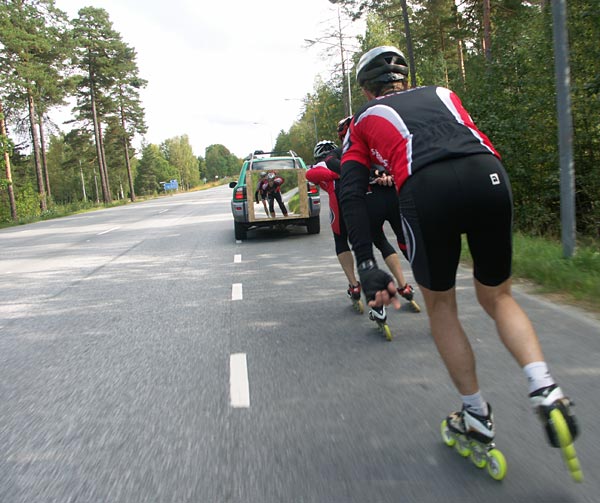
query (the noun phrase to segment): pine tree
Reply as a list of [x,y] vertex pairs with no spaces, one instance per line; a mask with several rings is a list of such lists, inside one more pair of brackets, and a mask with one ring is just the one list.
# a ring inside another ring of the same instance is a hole
[[117,84],[119,75],[118,68],[122,64],[123,44],[120,34],[113,29],[108,13],[103,9],[91,7],[86,7],[79,10],[78,17],[73,22],[73,33],[76,46],[75,57],[75,63],[80,72],[81,77],[77,85],[77,106],[75,110],[77,120],[92,128],[94,134],[98,167],[100,175],[103,201],[108,204],[112,199],[106,162],[106,157],[103,144],[103,123],[107,122],[107,117],[117,113],[117,105],[111,96]]
[[65,13],[56,8],[53,0],[3,0],[0,4],[0,85],[3,99],[11,104],[11,110],[27,110],[28,114],[33,156],[41,210],[47,210],[46,185],[42,167],[39,131],[39,115],[44,112],[46,107],[60,103],[64,95],[64,75],[67,53],[70,47]]

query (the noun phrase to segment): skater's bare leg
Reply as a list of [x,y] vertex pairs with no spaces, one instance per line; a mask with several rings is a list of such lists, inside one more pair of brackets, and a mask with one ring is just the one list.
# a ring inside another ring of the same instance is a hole
[[390,271],[398,283],[398,286],[402,288],[406,283],[405,277],[404,277],[399,257],[397,253],[392,253],[384,259],[387,266]]
[[453,382],[461,395],[471,395],[479,392],[479,387],[476,372],[476,365],[472,348],[459,320],[457,309],[455,288],[442,292],[430,290],[420,286],[425,302],[429,318],[431,332],[435,343]]
[[495,287],[486,286],[474,279],[478,301],[487,313],[495,322],[498,333],[503,343],[521,367],[534,362],[543,362],[544,358],[538,338],[528,317],[515,300],[511,293],[511,278]]
[[354,260],[353,255],[351,251],[346,251],[337,255],[338,260],[348,280],[350,285],[355,286],[358,284],[358,281],[355,274]]

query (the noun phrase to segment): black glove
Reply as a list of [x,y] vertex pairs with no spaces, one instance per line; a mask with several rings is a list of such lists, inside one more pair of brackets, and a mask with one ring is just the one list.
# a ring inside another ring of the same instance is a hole
[[375,294],[379,291],[388,289],[389,283],[394,281],[392,276],[386,272],[379,269],[373,259],[369,259],[359,264],[358,269],[361,285],[367,301],[375,300]]

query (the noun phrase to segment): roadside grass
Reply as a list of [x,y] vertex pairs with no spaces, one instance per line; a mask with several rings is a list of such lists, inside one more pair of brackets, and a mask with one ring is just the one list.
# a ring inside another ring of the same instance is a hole
[[299,212],[300,206],[300,199],[299,194],[296,194],[290,198],[287,204],[288,208],[289,213],[295,213]]
[[[570,259],[563,258],[562,243],[544,238],[527,236],[515,232],[513,240],[513,277],[517,282],[524,280],[534,293],[544,294],[564,303],[579,305],[584,308],[600,314],[600,242],[590,242],[577,246],[574,256]],[[461,260],[472,266],[472,259],[465,239],[463,239]]]
[[[40,214],[19,218],[17,222],[9,221],[0,221],[0,229],[33,223],[92,211],[131,204],[127,198],[126,200],[116,200],[110,203],[81,202],[81,201],[68,204],[51,204],[46,211]],[[209,182],[205,184],[191,188],[188,192],[204,190],[217,186],[229,183],[230,178],[223,178],[222,180]],[[136,196],[136,202],[171,196],[173,194],[161,192],[153,195],[143,196]]]

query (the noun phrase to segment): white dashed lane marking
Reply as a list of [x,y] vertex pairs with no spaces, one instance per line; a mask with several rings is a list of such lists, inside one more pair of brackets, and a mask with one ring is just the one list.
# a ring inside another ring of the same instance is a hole
[[242,292],[242,284],[240,283],[234,283],[232,286],[232,300],[242,300],[243,297]]
[[234,256],[234,263],[241,263],[241,254],[237,254],[235,255]]
[[114,227],[112,228],[107,230],[99,233],[96,235],[103,235],[115,230],[119,229],[121,227]]
[[230,399],[231,407],[236,408],[248,408],[250,404],[249,389],[249,385],[246,354],[244,353],[230,354]]

